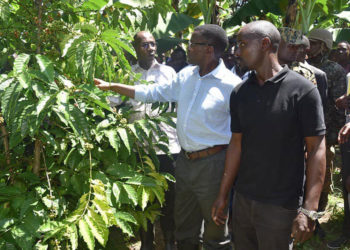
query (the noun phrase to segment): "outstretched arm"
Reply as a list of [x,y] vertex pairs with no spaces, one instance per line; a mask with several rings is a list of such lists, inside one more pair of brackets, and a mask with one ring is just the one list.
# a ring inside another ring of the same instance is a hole
[[241,147],[242,133],[232,133],[232,135],[226,154],[225,164],[225,168],[223,176],[221,182],[220,191],[217,198],[212,207],[212,219],[217,225],[224,224],[227,216],[224,212],[227,205],[227,198],[238,172],[241,156]]
[[[325,136],[312,136],[310,137],[305,137],[307,152],[306,174],[305,191],[305,197],[303,207],[308,210],[314,211],[318,211],[318,205],[320,196],[323,186],[325,175],[326,164],[325,141]],[[302,213],[300,212],[294,220],[292,228],[292,236],[294,237],[296,242],[303,242],[307,240],[311,237],[313,232],[315,228],[315,222]]]
[[99,89],[104,90],[111,90],[122,95],[132,98],[135,98],[135,87],[133,86],[117,83],[109,83],[100,79],[95,78],[94,81],[95,84]]

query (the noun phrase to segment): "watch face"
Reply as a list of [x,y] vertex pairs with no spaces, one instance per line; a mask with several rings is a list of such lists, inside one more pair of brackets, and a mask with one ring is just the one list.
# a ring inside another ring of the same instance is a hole
[[310,218],[313,220],[319,219],[318,218],[317,212],[313,211],[310,211]]

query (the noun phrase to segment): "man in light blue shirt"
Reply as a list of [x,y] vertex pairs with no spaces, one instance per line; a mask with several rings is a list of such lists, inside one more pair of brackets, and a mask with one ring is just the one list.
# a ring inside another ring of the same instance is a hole
[[175,172],[176,184],[175,213],[176,235],[178,249],[193,250],[198,248],[200,231],[203,219],[204,223],[203,245],[205,249],[231,249],[227,225],[216,225],[211,218],[211,207],[218,193],[224,166],[226,147],[230,139],[230,128],[229,97],[234,87],[242,80],[228,70],[220,58],[227,47],[228,39],[225,31],[217,25],[206,24],[195,28],[188,47],[188,62],[196,66],[188,66],[178,73],[176,79],[166,84],[157,84],[132,86],[115,83],[108,83],[95,78],[95,83],[101,90],[111,90],[139,101],[148,102],[162,101],[163,102],[174,101],[178,103],[177,114],[177,134],[182,149],[177,159]]

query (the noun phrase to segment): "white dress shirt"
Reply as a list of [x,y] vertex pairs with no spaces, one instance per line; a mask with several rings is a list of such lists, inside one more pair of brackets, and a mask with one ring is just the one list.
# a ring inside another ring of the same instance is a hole
[[[251,72],[252,71],[247,71],[242,77],[242,81],[246,80],[249,76],[249,75]],[[233,66],[231,70],[234,74],[238,76],[236,69],[236,66]]]
[[182,70],[177,74],[177,78],[170,82],[163,84],[139,85],[135,86],[135,100],[145,102],[166,101],[174,101],[178,103],[177,114],[177,132],[179,141],[182,148],[187,151],[195,151],[222,144],[228,144],[231,138],[229,105],[230,95],[234,87],[242,80],[226,68],[221,59],[219,65],[212,71],[204,76],[199,76],[199,66],[188,66]]
[[[155,59],[152,65],[148,70],[143,69],[139,64],[132,65],[132,71],[141,74],[140,80],[144,80],[149,82],[153,82],[159,84],[167,84],[173,81],[176,77],[176,72],[172,67],[161,64],[160,65]],[[151,117],[159,116],[158,108],[152,111],[152,104],[147,104],[131,99],[126,103],[133,106],[133,110],[138,111],[137,113],[131,115],[129,122],[131,122],[145,118],[145,114]],[[170,153],[175,154],[180,152],[180,146],[177,138],[176,129],[169,125],[162,122],[159,125],[160,129],[168,136],[169,142],[169,149]],[[117,97],[111,97],[109,98],[111,102],[117,105],[121,104],[120,97],[116,96]],[[139,80],[133,84],[138,85],[143,85]],[[157,154],[165,154],[160,150],[156,149]],[[172,119],[176,124],[176,117]]]

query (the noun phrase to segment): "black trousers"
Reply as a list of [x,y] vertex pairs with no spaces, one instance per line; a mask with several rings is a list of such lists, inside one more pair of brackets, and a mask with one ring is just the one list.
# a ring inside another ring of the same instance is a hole
[[235,250],[291,250],[293,247],[291,236],[292,223],[297,214],[297,209],[287,209],[279,206],[263,203],[246,198],[245,196],[235,191],[233,205],[232,220],[234,240]]

